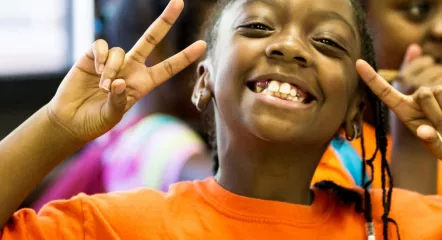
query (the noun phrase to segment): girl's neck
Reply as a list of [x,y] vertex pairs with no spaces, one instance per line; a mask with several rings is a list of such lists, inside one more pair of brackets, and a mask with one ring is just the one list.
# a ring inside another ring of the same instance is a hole
[[[279,201],[297,204],[310,205],[312,202],[310,187],[313,176],[317,166],[323,154],[327,147],[327,145],[313,149],[308,149],[304,146],[297,148],[293,145],[271,144],[251,136],[242,136],[236,139],[230,138],[226,140],[228,134],[224,132],[223,136],[218,136],[219,149],[220,167],[216,179],[221,186],[230,191],[239,195],[259,199]],[[230,144],[222,144],[227,142]]]

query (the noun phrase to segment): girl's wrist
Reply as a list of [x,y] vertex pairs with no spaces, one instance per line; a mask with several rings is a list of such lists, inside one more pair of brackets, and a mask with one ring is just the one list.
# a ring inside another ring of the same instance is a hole
[[82,140],[75,136],[75,134],[67,127],[62,123],[59,120],[56,116],[51,110],[50,103],[41,108],[41,112],[44,113],[42,122],[42,126],[47,132],[47,136],[57,142],[62,143],[67,147],[74,148],[80,148],[85,145],[89,142]]

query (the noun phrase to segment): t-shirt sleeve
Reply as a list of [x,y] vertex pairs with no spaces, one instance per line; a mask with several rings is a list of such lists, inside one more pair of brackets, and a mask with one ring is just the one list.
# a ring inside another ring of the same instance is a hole
[[85,239],[85,224],[82,200],[81,195],[70,200],[58,201],[53,202],[43,207],[38,214],[33,209],[23,209],[16,212],[6,224],[0,234],[0,240],[24,239],[28,240],[37,239],[64,239],[68,240],[72,239]]
[[33,210],[26,208],[15,213],[0,233],[0,240],[17,240],[21,239],[32,240],[36,239],[41,240],[56,240],[61,239],[65,240],[126,239],[140,239],[158,232],[158,228],[147,229],[148,223],[157,222],[161,222],[166,216],[163,214],[166,208],[165,201],[165,193],[147,189],[136,189],[129,192],[118,192],[103,194],[99,194],[90,196],[81,194],[69,200],[60,200],[52,202],[44,206],[38,214]]

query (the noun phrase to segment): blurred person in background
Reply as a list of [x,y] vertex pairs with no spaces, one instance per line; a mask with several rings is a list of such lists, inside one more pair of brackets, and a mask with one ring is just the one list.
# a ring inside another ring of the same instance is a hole
[[[394,79],[393,86],[404,94],[411,94],[421,87],[430,87],[442,83],[442,0],[428,1],[402,0],[359,0],[365,9],[367,22],[372,31],[377,61],[379,69],[398,71],[398,76]],[[437,194],[442,195],[442,161],[435,161],[434,156],[428,153],[423,144],[416,140],[413,133],[392,113],[390,119],[390,132],[388,154],[392,170],[392,175],[396,187],[411,190],[430,195]],[[364,133],[368,133],[365,142],[368,158],[376,148],[374,130],[370,124],[364,124]],[[375,171],[381,171],[381,160],[378,156],[374,162]],[[374,187],[382,187],[379,173],[374,179]],[[353,141],[353,147],[360,152],[360,141]],[[371,120],[373,116],[366,116],[367,123]]]
[[[414,92],[420,87],[430,87],[442,83],[442,0],[426,1],[404,0],[362,0],[365,5],[368,23],[374,33],[374,41],[378,65],[381,69],[391,69],[399,71],[399,76],[392,85],[402,93],[409,94]],[[442,194],[442,166],[441,161],[435,161],[434,156],[428,153],[424,146],[413,137],[413,133],[392,113],[390,119],[390,130],[392,138],[391,164],[396,187],[413,190],[423,194]]]
[[[430,87],[442,83],[442,0],[428,1],[402,0],[359,0],[366,11],[366,20],[373,33],[373,37],[378,67],[391,72],[398,72],[393,81],[393,86],[404,94],[411,94],[421,87]],[[442,195],[442,161],[435,161],[434,156],[428,153],[423,144],[414,138],[414,134],[392,113],[390,119],[390,133],[388,140],[387,156],[392,168],[392,177],[395,182],[395,186],[428,195]],[[332,172],[339,173],[341,168],[341,186],[348,186],[355,184],[361,185],[363,178],[361,168],[361,140],[356,137],[350,144],[338,135],[331,143],[334,154],[324,156],[317,170],[328,168]],[[377,148],[374,128],[372,122],[374,116],[370,115],[371,111],[366,111],[364,128],[355,130],[360,136],[364,131],[365,141],[366,158],[370,159]],[[381,172],[381,155],[377,154],[373,161],[375,172]],[[381,188],[381,175],[377,173],[374,177],[373,187]],[[369,170],[366,175],[371,175]]]

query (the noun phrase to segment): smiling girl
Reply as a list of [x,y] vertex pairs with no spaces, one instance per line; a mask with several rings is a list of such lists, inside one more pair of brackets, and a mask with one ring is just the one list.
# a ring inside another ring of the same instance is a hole
[[[1,239],[268,239],[371,239],[378,238],[393,239],[441,239],[442,200],[401,190],[384,187],[380,190],[344,189],[330,182],[322,182],[312,189],[310,183],[316,167],[330,142],[342,129],[351,136],[356,134],[352,126],[361,126],[364,106],[368,100],[374,108],[377,142],[387,174],[385,121],[380,100],[369,91],[367,85],[416,134],[436,157],[442,157],[441,141],[432,125],[442,111],[439,105],[442,92],[440,87],[421,89],[411,96],[404,95],[395,90],[366,63],[375,66],[372,44],[363,20],[362,10],[357,2],[344,0],[246,0],[221,2],[208,42],[208,53],[199,67],[199,76],[192,99],[199,110],[213,103],[220,165],[217,175],[204,181],[182,182],[172,186],[168,194],[146,189],[92,196],[80,195],[70,200],[50,203],[37,214],[30,209],[11,214],[33,186],[68,154],[112,128],[137,100],[200,57],[206,48],[206,43],[198,41],[173,57],[155,66],[147,67],[143,63],[154,47],[166,34],[183,8],[183,0],[172,0],[166,10],[126,55],[120,48],[106,49],[103,41],[97,41],[94,46],[74,67],[66,77],[52,101],[0,143],[2,157],[1,182],[6,184],[0,188],[0,222],[3,227]],[[102,73],[97,70],[93,61],[107,65]]]

